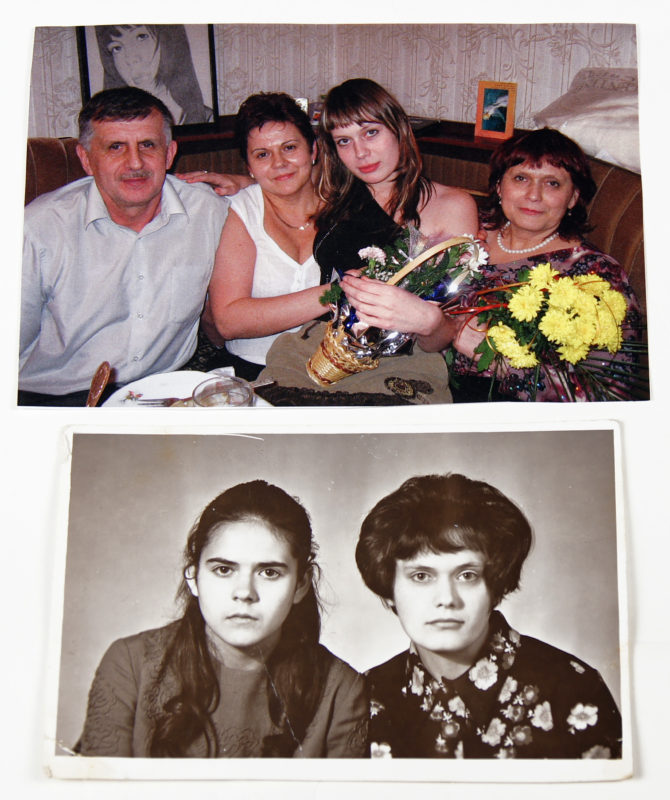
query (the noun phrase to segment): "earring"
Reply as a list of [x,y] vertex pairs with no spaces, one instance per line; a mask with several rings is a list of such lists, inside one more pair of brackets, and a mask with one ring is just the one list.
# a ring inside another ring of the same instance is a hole
[[252,180],[255,180],[255,176],[250,171],[249,175]]

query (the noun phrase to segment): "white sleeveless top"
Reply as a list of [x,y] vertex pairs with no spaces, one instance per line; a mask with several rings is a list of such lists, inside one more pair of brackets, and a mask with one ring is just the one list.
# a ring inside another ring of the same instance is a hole
[[[264,202],[260,185],[254,184],[232,196],[230,207],[240,218],[256,246],[256,258],[251,297],[273,297],[299,291],[320,284],[320,270],[312,254],[302,265],[290,257],[268,234],[264,228]],[[274,341],[282,332],[254,339],[246,338],[226,341],[226,347],[229,352],[248,361],[258,364],[265,364],[267,352]],[[300,325],[289,330],[298,331]]]

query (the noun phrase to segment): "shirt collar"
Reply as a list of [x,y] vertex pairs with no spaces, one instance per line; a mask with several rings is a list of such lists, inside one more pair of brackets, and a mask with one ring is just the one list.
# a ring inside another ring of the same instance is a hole
[[[174,182],[179,180],[167,174],[163,187],[159,212],[144,228],[141,233],[156,229],[166,224],[171,216],[180,214],[189,215],[175,187]],[[93,177],[91,176],[84,219],[84,226],[88,227],[91,223],[101,219],[106,219],[111,221],[111,217]]]
[[445,678],[437,682],[431,675],[421,660],[415,645],[411,642],[407,658],[405,692],[413,694],[421,694],[424,684],[432,684],[433,690],[450,686],[463,688],[471,684],[480,689],[485,690],[498,683],[501,676],[497,673],[506,673],[513,665],[521,639],[519,633],[510,627],[502,613],[494,611],[491,616],[489,636],[479,652],[471,668],[458,678],[451,681]]

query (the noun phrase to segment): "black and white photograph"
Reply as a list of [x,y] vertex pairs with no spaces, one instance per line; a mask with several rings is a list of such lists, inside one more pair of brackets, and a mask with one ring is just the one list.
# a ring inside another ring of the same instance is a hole
[[403,775],[407,759],[425,759],[420,780],[584,780],[625,778],[631,770],[624,586],[617,430],[609,428],[472,433],[180,435],[73,432],[65,569],[55,735],[49,768],[62,777],[255,777],[247,759],[272,757],[264,775],[340,779]]
[[[670,441],[666,308],[667,158],[659,132],[670,126],[670,104],[663,103],[670,26],[657,3],[482,1],[476,4],[361,2],[221,4],[118,1],[111,7],[34,0],[16,7],[1,56],[4,97],[2,358],[3,444],[2,787],[6,796],[24,800],[452,800],[662,800],[670,784],[666,723],[670,707],[668,602]],[[385,287],[374,222],[382,234],[399,228],[478,252],[460,275],[455,307],[418,282],[439,263],[431,258]],[[383,351],[377,367],[348,374],[336,366],[339,348],[325,347],[328,323],[348,325],[345,351],[383,332],[382,342],[413,338],[413,350]],[[510,138],[476,136],[480,83],[516,86]],[[576,326],[572,344],[545,319],[559,283],[608,323]],[[198,385],[222,371],[248,390],[249,408],[197,408]],[[283,172],[298,163],[295,178],[275,192],[268,162],[256,166],[250,141],[271,145]],[[279,99],[291,119],[258,116],[240,139],[234,132],[249,110]],[[298,129],[297,152],[268,137],[281,124]],[[328,308],[319,302],[337,273],[347,299]],[[129,102],[120,118],[106,100]],[[234,231],[257,247],[236,249]],[[538,287],[545,301],[530,317]]]
[[82,98],[84,102],[99,91],[127,86],[144,90],[161,100],[171,112],[175,125],[179,126],[214,122],[217,111],[216,84],[213,79],[214,59],[211,42],[211,25],[157,24],[112,24],[82,27],[78,29],[79,52],[82,75]]

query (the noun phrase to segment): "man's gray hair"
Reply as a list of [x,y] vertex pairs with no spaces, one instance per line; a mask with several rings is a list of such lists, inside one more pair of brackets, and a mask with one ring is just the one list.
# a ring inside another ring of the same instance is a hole
[[85,150],[89,150],[93,134],[93,122],[123,120],[144,119],[154,110],[158,111],[163,119],[163,129],[167,145],[172,141],[172,129],[174,121],[171,113],[162,101],[145,91],[134,87],[122,87],[113,89],[104,90],[95,94],[83,107],[78,116],[79,134],[79,142]]

